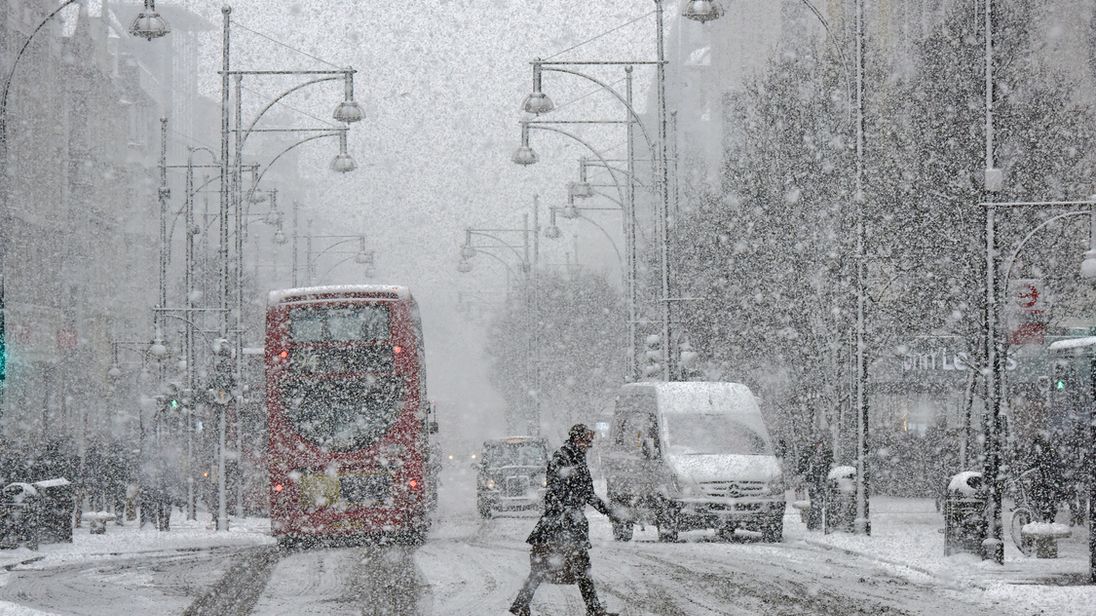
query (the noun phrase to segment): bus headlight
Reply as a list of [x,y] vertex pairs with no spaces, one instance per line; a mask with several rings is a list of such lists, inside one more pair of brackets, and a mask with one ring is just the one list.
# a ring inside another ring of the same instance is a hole
[[301,477],[299,481],[300,505],[307,509],[319,509],[333,504],[339,499],[340,483],[338,478],[324,474],[308,474]]

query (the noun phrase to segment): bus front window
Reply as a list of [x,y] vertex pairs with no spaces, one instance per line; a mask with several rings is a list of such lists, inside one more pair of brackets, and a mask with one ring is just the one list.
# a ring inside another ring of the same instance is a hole
[[283,386],[282,399],[287,419],[300,436],[318,446],[334,451],[347,451],[367,448],[389,431],[399,417],[404,400],[405,386],[400,378],[393,376],[378,376],[362,379],[291,380]]

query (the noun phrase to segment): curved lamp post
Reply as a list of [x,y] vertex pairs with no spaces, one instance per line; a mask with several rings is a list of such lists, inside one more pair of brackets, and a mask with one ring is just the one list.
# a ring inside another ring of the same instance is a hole
[[[492,252],[496,250],[506,250],[516,258],[526,281],[525,306],[528,320],[529,346],[526,358],[526,374],[531,382],[532,392],[531,408],[525,412],[526,432],[537,436],[540,430],[540,416],[539,385],[540,381],[538,351],[539,337],[534,315],[538,314],[537,265],[538,260],[537,235],[540,221],[534,223],[534,228],[530,231],[527,213],[523,228],[466,228],[465,240],[461,248],[457,270],[462,273],[469,273],[473,267],[471,259],[481,254],[500,262],[507,269],[507,287],[508,291],[513,273],[508,262]],[[520,245],[507,242],[499,234],[521,234],[522,241]],[[475,238],[483,238],[491,243],[475,243]],[[534,199],[534,216],[538,210]]]
[[[985,295],[987,318],[985,330],[988,370],[986,417],[984,422],[986,426],[984,476],[991,479],[986,480],[989,493],[989,505],[986,509],[986,529],[983,538],[983,558],[1003,565],[1004,555],[1002,536],[1003,481],[1000,475],[1003,441],[1002,411],[1003,399],[1006,395],[1004,365],[1006,357],[1005,342],[1001,334],[998,314],[1000,301],[996,220],[998,210],[1049,207],[1082,207],[1089,211],[1061,214],[1046,220],[1031,230],[1021,241],[1009,259],[1005,282],[1010,274],[1019,249],[1040,230],[1052,222],[1073,215],[1093,215],[1092,230],[1096,232],[1096,200],[1073,201],[1019,202],[985,201],[979,204],[985,211],[986,220],[985,239],[986,248]],[[1093,270],[1092,255],[1096,253],[1096,234],[1090,237],[1090,247],[1081,266],[1082,276],[1088,277],[1084,272]],[[1096,544],[1091,553],[1092,575],[1096,583]],[[987,157],[987,170],[994,170],[991,153]],[[992,140],[992,132],[988,130],[987,141]]]
[[[312,284],[312,279],[316,274],[316,266],[319,258],[336,248],[354,242],[358,242],[358,249],[349,257],[359,264],[365,265],[373,263],[373,251],[366,250],[365,236],[361,234],[353,235],[317,235],[307,234],[306,239],[306,276],[307,284]],[[312,246],[313,241],[318,239],[336,240],[321,250],[313,251]],[[334,269],[337,264],[328,269],[327,273]],[[348,254],[344,252],[336,251],[336,254]],[[344,259],[341,263],[349,259]]]
[[[633,197],[634,193],[630,186],[626,192],[617,176],[617,171],[599,151],[586,141],[572,132],[553,126],[533,121],[522,121],[522,146],[532,152],[529,142],[529,130],[535,129],[559,134],[576,141],[589,150],[608,172],[617,191],[619,199],[618,204],[629,203],[630,207],[622,207],[626,259],[628,264],[622,269],[625,275],[628,304],[629,358],[627,363],[630,379],[636,379],[638,374],[636,329],[638,318],[638,284],[635,213]],[[569,207],[564,209],[564,216],[568,218],[574,209],[573,195],[569,195]],[[532,155],[535,161],[535,151]],[[663,297],[669,296],[664,292]]]
[[544,236],[550,239],[557,239],[562,236],[562,232],[556,223],[556,215],[557,211],[565,218],[575,220],[580,219],[596,227],[608,241],[612,247],[617,258],[618,264],[622,271],[625,270],[625,263],[620,251],[615,241],[602,225],[590,218],[583,215],[580,210],[586,210],[591,208],[578,208],[572,203],[567,206],[562,207],[554,206],[550,207],[550,219],[549,226],[545,229]]

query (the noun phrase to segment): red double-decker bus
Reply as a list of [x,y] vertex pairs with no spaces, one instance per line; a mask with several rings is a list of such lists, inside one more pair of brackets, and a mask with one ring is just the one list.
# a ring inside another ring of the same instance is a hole
[[353,285],[293,289],[271,292],[268,305],[265,356],[269,440],[268,444],[272,533],[283,542],[312,538],[352,539],[384,536],[420,541],[429,525],[429,514],[435,502],[436,477],[431,434],[437,430],[427,401],[422,328],[416,302],[406,287]]

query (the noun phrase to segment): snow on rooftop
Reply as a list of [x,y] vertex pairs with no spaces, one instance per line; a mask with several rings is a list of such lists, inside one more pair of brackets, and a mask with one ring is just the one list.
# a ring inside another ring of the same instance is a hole
[[701,382],[647,382],[627,384],[624,388],[645,389],[653,389],[665,410],[669,411],[696,412],[702,409],[706,412],[733,411],[758,412],[757,402],[749,388],[744,384],[727,382]]
[[301,300],[310,296],[321,295],[350,295],[373,294],[395,294],[399,300],[409,300],[411,295],[408,287],[392,285],[328,285],[322,286],[282,289],[271,291],[268,296],[268,306],[295,300]]
[[1086,336],[1057,341],[1050,344],[1047,350],[1051,353],[1061,353],[1067,351],[1073,351],[1093,346],[1096,346],[1096,336]]

